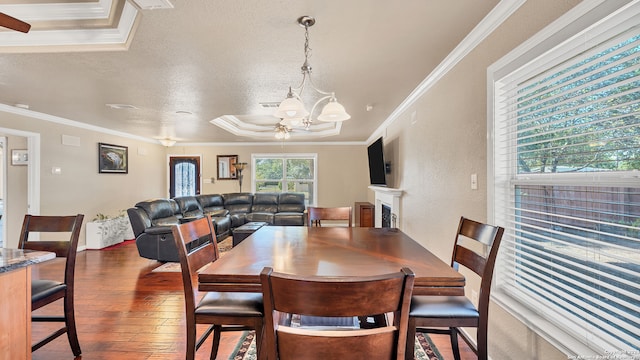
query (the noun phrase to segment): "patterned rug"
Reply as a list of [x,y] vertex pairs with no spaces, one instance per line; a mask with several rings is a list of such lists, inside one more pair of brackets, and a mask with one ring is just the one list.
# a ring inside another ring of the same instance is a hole
[[[152,270],[152,272],[179,272],[181,271],[179,262],[168,262],[159,266]],[[220,256],[222,256],[233,247],[232,237],[228,236],[227,238],[217,244],[220,252]]]
[[[421,333],[417,333],[415,341],[415,360],[444,360],[439,352],[432,342],[428,335]],[[246,331],[243,335],[229,359],[230,360],[256,360],[256,351],[254,339],[255,335],[253,331]]]

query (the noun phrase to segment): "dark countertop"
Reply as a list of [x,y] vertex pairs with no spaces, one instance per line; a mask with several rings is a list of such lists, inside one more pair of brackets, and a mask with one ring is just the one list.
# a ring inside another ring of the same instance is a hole
[[20,268],[53,259],[57,256],[52,252],[41,251],[25,250],[4,248],[0,248],[0,273],[8,272]]

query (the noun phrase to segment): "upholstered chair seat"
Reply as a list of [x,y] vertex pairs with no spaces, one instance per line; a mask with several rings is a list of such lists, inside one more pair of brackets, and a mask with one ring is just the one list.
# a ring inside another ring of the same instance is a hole
[[68,286],[64,283],[52,280],[32,280],[31,286],[32,298],[32,303],[36,303],[41,300],[48,298],[52,295],[59,292],[63,295],[66,288]]
[[223,292],[208,292],[199,303],[195,311],[196,315],[215,315],[219,316],[248,317],[261,317],[263,313],[263,298],[261,293],[245,293]]
[[409,315],[414,317],[439,318],[447,319],[452,317],[455,318],[467,318],[471,321],[477,323],[479,316],[479,312],[468,298],[464,296],[417,296],[413,295]]

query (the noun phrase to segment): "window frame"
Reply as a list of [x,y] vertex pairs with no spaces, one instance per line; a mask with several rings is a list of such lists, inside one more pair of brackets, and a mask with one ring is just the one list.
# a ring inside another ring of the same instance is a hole
[[[517,173],[516,158],[497,158],[495,152],[498,146],[516,147],[515,139],[497,144],[496,133],[497,124],[505,121],[496,109],[500,100],[501,81],[513,73],[519,71],[527,71],[532,74],[548,68],[589,48],[625,28],[629,28],[634,18],[640,15],[640,2],[636,0],[623,4],[598,0],[582,2],[564,15],[492,65],[487,70],[487,160],[487,207],[488,221],[500,225],[496,209],[505,195],[496,191],[496,186],[503,186],[503,189],[511,189],[510,197],[514,196],[514,190],[517,185],[593,185],[595,178],[609,186],[621,186],[638,187],[639,172],[620,171],[558,175],[558,173],[528,175]],[[500,285],[500,274],[497,273],[491,298],[508,312],[567,355],[577,354],[588,356],[601,354],[590,347],[580,338],[568,333],[548,320],[536,310],[536,304],[519,299],[503,289]],[[511,169],[508,175],[496,177],[496,162]]]
[[[319,171],[318,166],[318,157],[317,153],[260,153],[251,155],[251,167],[255,170],[251,172],[251,189],[252,193],[256,193],[257,186],[256,185],[257,180],[256,177],[256,161],[259,159],[276,159],[281,160],[284,162],[289,159],[309,159],[313,161],[314,171],[312,182],[313,182],[313,199],[309,199],[307,206],[316,206],[318,197],[318,175]],[[281,179],[283,186],[282,192],[286,192],[287,187],[286,168],[286,164],[283,165],[283,178]]]

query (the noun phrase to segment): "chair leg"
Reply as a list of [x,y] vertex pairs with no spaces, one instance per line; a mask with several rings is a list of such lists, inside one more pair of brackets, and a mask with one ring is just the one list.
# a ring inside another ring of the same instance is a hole
[[457,328],[456,328],[451,327],[450,330],[451,346],[453,351],[454,359],[456,360],[460,360],[460,353],[457,334],[458,333]]
[[214,325],[213,329],[213,337],[212,350],[210,355],[210,359],[212,360],[216,359],[218,351],[221,338],[221,336],[222,330],[221,332],[222,326],[220,325]]
[[405,360],[414,360],[415,356],[414,351],[415,344],[416,326],[416,322],[415,318],[409,317],[406,344],[405,356]]
[[480,328],[478,328],[477,340],[477,354],[478,360],[487,360],[488,358],[488,344],[487,331],[486,326],[484,329]]
[[74,356],[78,356],[81,354],[81,350],[77,335],[77,330],[75,320],[75,316],[73,295],[69,296],[65,296],[64,305],[65,320],[67,331],[67,336]]
[[263,325],[264,325],[261,320],[260,323],[255,325],[254,327],[255,335],[256,349],[256,353],[258,357],[258,359],[266,359],[266,352],[264,351],[263,344],[263,335],[264,337],[263,330]]

